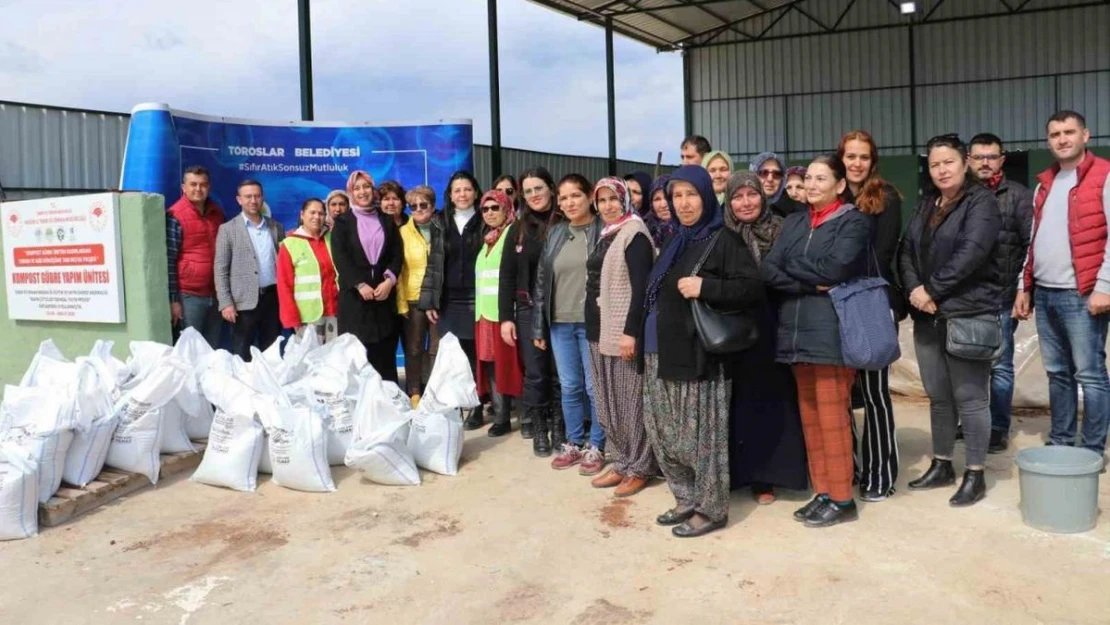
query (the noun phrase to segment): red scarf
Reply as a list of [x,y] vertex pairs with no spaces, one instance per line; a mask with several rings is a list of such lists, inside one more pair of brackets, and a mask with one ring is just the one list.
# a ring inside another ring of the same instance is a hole
[[821,225],[838,209],[846,203],[842,199],[838,199],[826,206],[819,209],[811,205],[810,208],[810,217],[811,229],[815,229]]
[[994,175],[986,181],[987,187],[992,191],[997,191],[998,188],[1004,177],[1003,173],[1000,171],[998,174]]

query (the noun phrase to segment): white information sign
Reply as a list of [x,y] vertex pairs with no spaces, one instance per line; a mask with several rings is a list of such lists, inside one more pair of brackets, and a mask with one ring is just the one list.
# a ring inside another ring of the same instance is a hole
[[9,318],[16,320],[39,320],[67,322],[123,323],[125,319],[123,275],[120,242],[119,195],[114,193],[87,195],[0,203],[2,223],[2,241],[5,258],[5,280]]

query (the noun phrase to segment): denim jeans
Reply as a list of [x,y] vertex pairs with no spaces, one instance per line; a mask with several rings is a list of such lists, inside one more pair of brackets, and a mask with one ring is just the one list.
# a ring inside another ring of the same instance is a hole
[[550,332],[551,336],[551,346],[555,359],[558,377],[562,388],[561,400],[568,441],[580,446],[586,441],[585,420],[590,416],[591,428],[588,434],[589,443],[599,449],[603,449],[605,441],[604,432],[594,416],[593,406],[594,396],[585,323],[552,323]]
[[998,431],[1008,435],[1011,425],[1011,413],[1014,388],[1014,355],[1015,347],[1014,338],[1018,323],[1011,315],[1011,311],[1008,309],[1000,314],[1003,344],[1003,349],[998,361],[992,366],[990,387],[991,391],[990,406],[992,431]]
[[1037,288],[1034,294],[1037,328],[1043,363],[1048,376],[1051,419],[1050,444],[1071,446],[1076,444],[1078,389],[1082,385],[1084,400],[1084,418],[1081,445],[1100,454],[1104,451],[1110,415],[1110,377],[1107,372],[1105,347],[1108,328],[1108,315],[1091,316],[1087,309],[1087,298],[1074,291],[1042,288]]
[[216,298],[180,293],[183,315],[182,324],[183,328],[191,327],[197,330],[205,339],[213,349],[219,349],[223,320],[218,308]]

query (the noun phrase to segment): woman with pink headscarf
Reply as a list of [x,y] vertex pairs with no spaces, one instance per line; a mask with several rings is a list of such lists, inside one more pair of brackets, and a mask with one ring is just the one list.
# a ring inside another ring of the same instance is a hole
[[332,235],[332,250],[334,262],[339,275],[338,334],[351,333],[358,337],[366,348],[369,362],[385,380],[396,382],[398,378],[395,356],[398,340],[397,310],[394,291],[403,263],[403,249],[398,229],[391,218],[376,208],[374,180],[366,171],[356,170],[347,180],[347,193],[350,198],[351,210],[335,217]]

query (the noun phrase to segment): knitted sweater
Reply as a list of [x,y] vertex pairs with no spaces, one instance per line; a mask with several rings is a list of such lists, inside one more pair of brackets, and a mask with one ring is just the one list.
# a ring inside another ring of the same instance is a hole
[[653,258],[647,258],[647,263],[629,263],[625,253],[638,234],[643,234],[643,242],[651,242],[651,236],[645,224],[640,219],[633,219],[624,223],[613,236],[614,240],[606,252],[601,270],[600,285],[597,302],[600,315],[599,351],[602,355],[617,357],[621,355],[619,342],[622,335],[636,336],[638,327],[642,324],[644,293]]

